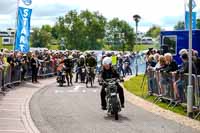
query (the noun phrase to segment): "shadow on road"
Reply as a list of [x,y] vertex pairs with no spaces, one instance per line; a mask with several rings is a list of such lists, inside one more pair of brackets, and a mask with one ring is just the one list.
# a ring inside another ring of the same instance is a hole
[[122,123],[124,121],[129,121],[130,122],[132,120],[127,117],[120,114],[119,115],[119,120],[115,120],[114,116],[109,114],[110,115],[106,114],[108,115],[104,116],[105,121],[106,120],[110,120],[115,121],[119,123]]

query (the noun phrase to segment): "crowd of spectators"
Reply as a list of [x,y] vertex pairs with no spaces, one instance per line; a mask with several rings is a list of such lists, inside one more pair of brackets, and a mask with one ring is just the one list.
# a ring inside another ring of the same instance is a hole
[[[25,80],[28,78],[32,79],[32,83],[38,83],[38,81],[37,77],[41,75],[45,75],[50,73],[52,74],[56,74],[56,69],[59,64],[64,57],[71,55],[73,56],[74,60],[78,59],[80,52],[78,51],[61,51],[41,50],[31,51],[27,53],[26,54],[21,52],[15,51],[10,51],[6,49],[1,49],[0,56],[0,82],[1,90],[4,91],[8,91],[10,87],[11,88],[13,87],[11,83],[15,83],[15,81],[20,81],[20,82]],[[6,83],[8,82],[9,84]]]
[[[189,65],[189,60],[188,51],[187,49],[183,49],[179,51],[180,59],[181,57],[182,62],[183,63],[179,64],[173,58],[172,54],[168,53],[163,54],[162,56],[159,51],[151,49],[150,49],[147,54],[146,58],[147,66],[147,71],[149,76],[148,83],[149,93],[150,95],[154,93],[155,93],[155,87],[158,91],[156,92],[159,96],[163,96],[170,95],[169,92],[173,92],[173,96],[170,97],[176,101],[183,102],[184,100],[184,89],[185,89],[184,85],[187,84],[183,81],[185,81],[183,77],[184,74],[188,73]],[[192,74],[196,75],[200,75],[200,58],[198,55],[198,51],[194,50],[192,50]],[[173,89],[171,90],[168,89]]]

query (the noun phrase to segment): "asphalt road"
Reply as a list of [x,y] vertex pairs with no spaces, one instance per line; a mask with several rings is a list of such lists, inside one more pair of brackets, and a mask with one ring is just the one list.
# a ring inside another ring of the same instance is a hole
[[100,109],[100,87],[96,84],[96,88],[85,88],[85,84],[76,84],[71,87],[58,87],[56,83],[52,83],[45,88],[41,90],[32,98],[30,107],[31,109],[31,114],[34,121],[39,130],[43,133],[199,133],[191,128],[179,124],[173,121],[168,120],[156,115],[146,111],[141,108],[126,102],[124,110],[120,113],[119,120],[115,121],[113,117],[108,116],[106,112]]

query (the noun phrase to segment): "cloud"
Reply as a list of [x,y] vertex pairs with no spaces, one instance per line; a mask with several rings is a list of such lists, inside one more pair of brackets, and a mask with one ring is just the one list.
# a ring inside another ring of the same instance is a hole
[[[91,11],[98,11],[102,14],[109,20],[115,17],[125,20],[129,23],[134,27],[134,22],[132,16],[138,13],[142,18],[139,24],[141,30],[147,29],[153,25],[159,25],[162,27],[166,27],[168,28],[173,27],[178,20],[184,20],[184,0],[33,0],[33,6],[32,23],[31,21],[32,26],[40,26],[43,24],[49,24],[53,25],[55,22],[57,17],[65,15],[69,10],[78,10],[78,11],[87,9]],[[6,27],[6,21],[10,26],[14,27],[15,23],[15,19],[17,3],[17,0],[0,0],[0,28]],[[196,10],[200,11],[200,1],[196,1],[198,6]],[[200,16],[199,14],[196,16]]]
[[17,6],[16,0],[1,0],[0,3],[0,7],[1,11],[0,9],[0,15],[13,14],[10,12],[15,10],[16,12]]

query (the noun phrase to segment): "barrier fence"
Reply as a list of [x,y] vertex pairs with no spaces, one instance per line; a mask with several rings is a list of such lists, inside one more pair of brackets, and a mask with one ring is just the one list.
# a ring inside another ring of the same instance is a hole
[[[19,83],[23,82],[22,81],[31,79],[32,75],[32,70],[31,65],[32,64],[28,63],[20,64],[18,64],[14,66],[9,65],[5,66],[3,70],[0,70],[0,93],[3,93],[4,88],[5,88],[12,85]],[[43,78],[55,75],[56,73],[56,66],[55,62],[51,61],[45,61],[47,62],[41,61],[40,60],[40,65],[38,71],[38,77]]]
[[[152,94],[156,96],[156,99],[154,100],[155,104],[156,102],[164,100],[166,103],[166,101],[169,103],[168,106],[173,108],[179,104],[179,105],[183,105],[187,106],[187,92],[188,78],[188,74],[176,73],[168,73],[160,71],[148,70],[146,74],[147,75],[148,87],[149,94]],[[196,118],[198,118],[200,115],[200,75],[196,75],[192,74],[193,94],[193,109],[194,113],[197,112],[199,112],[195,117]]]

